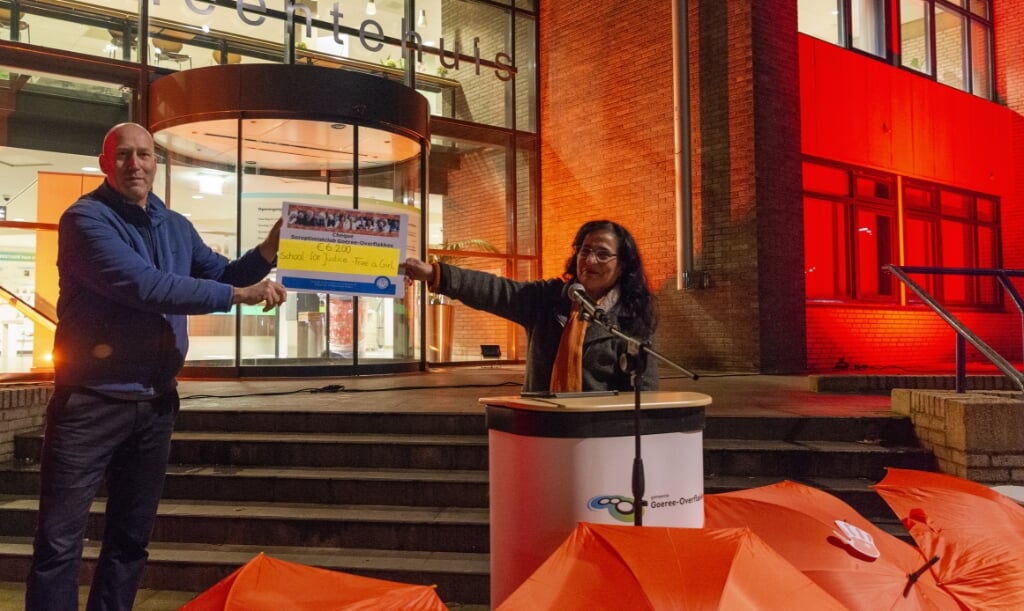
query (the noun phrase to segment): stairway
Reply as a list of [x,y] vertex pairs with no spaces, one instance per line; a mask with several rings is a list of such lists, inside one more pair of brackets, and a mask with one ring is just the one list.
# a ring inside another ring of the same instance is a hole
[[920,446],[909,419],[896,417],[738,417],[707,418],[704,436],[705,495],[771,484],[786,479],[795,481],[826,491],[843,500],[859,513],[886,531],[909,542],[913,541],[886,503],[869,487],[884,477],[886,466],[931,471],[937,470],[934,454]]
[[[187,401],[178,419],[167,482],[153,538],[143,588],[202,591],[261,551],[283,559],[377,578],[436,585],[441,598],[450,605],[486,605],[489,597],[487,434],[483,409],[443,411],[375,411],[375,398],[362,395],[359,409],[349,403],[342,412],[297,402],[246,410],[244,399]],[[713,493],[793,479],[831,492],[880,525],[900,534],[898,521],[868,486],[882,477],[886,466],[932,470],[935,458],[917,445],[909,421],[895,417],[751,417],[708,414],[704,436],[705,492]],[[38,466],[31,460],[40,452],[41,430],[16,438],[16,461],[0,467],[0,581],[22,581],[27,570],[36,508]],[[91,572],[102,530],[102,496],[95,504],[87,535],[86,572]]]

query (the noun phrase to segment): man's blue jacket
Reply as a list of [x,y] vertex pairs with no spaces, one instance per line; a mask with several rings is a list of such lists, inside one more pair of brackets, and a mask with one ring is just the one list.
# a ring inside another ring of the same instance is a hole
[[169,208],[151,192],[145,209],[127,201],[106,182],[71,206],[60,217],[57,264],[59,275],[58,321],[53,352],[56,384],[84,387],[113,396],[128,398],[155,397],[174,388],[188,349],[187,315],[226,311],[232,307],[232,286],[246,286],[259,282],[272,268],[254,248],[233,263],[207,246],[189,220]]

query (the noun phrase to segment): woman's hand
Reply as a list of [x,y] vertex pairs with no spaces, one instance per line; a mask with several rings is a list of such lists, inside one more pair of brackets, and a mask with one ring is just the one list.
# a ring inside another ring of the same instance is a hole
[[405,260],[404,269],[405,278],[415,281],[429,281],[433,275],[433,266],[419,259],[413,258],[409,258]]

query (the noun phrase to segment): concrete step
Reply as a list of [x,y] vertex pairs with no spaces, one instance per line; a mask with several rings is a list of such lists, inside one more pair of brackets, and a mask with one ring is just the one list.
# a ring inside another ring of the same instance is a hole
[[[857,373],[826,375],[812,375],[808,377],[810,389],[815,392],[867,395],[874,394],[889,395],[894,388],[945,390],[956,390],[955,366],[950,366],[948,373],[924,375],[918,374],[877,374]],[[973,374],[965,376],[965,390],[1004,390],[1011,391],[1019,389],[1013,380],[1000,373],[993,374]]]
[[[290,503],[232,503],[194,500],[161,502],[152,537],[154,541],[181,543],[273,545],[323,547],[349,547],[401,551],[484,553],[489,549],[489,513],[487,509],[455,507],[435,508],[399,506],[345,505],[321,505]],[[39,503],[34,497],[0,497],[0,536],[32,536]],[[101,498],[93,503],[85,536],[89,539],[101,539],[103,530],[105,503]]]
[[[325,506],[382,505],[400,498],[409,507],[454,507],[487,509],[487,474],[483,472],[393,472],[366,470],[279,468],[233,468],[172,465],[169,469],[168,481],[163,498],[166,503],[171,502],[274,503],[321,504]],[[758,487],[789,479],[824,490],[842,499],[865,517],[893,518],[887,504],[869,487],[878,480],[859,477],[803,476],[752,474],[744,475],[709,473],[704,480],[705,494],[711,494]],[[18,465],[0,470],[0,498],[35,498],[39,486],[37,465]],[[464,502],[430,503],[429,494],[403,494],[404,490],[415,485],[418,480],[431,478],[457,480],[458,490],[433,497],[458,497]],[[387,488],[382,494],[351,494],[345,482],[338,483],[339,473],[367,475],[368,481],[383,480]]]
[[[193,431],[177,432],[173,434],[170,462],[178,464],[251,466],[355,467],[376,467],[394,469],[432,469],[487,470],[487,435],[434,435],[310,433]],[[41,430],[33,434],[18,436],[15,441],[16,458],[33,459],[39,455],[42,443]]]
[[[215,413],[183,414],[175,431],[171,462],[182,464],[287,465],[315,467],[366,467],[433,469],[486,469],[487,432],[482,426],[482,416],[474,414],[452,414],[440,419],[395,417],[398,432],[388,430],[388,421],[366,414],[278,413],[225,411]],[[703,439],[810,441],[842,441],[898,447],[918,445],[909,419],[895,415],[891,417],[865,417],[836,419],[825,417],[706,417]],[[15,440],[16,458],[31,461],[38,457],[42,441],[42,428],[18,436]],[[424,431],[406,432],[410,423],[433,421]],[[433,433],[440,421],[450,424],[456,433]],[[200,424],[226,428],[194,429]],[[345,425],[347,416],[353,416],[353,426]]]
[[[170,464],[163,499],[199,499],[240,502],[257,501],[305,503],[386,505],[400,498],[404,505],[434,507],[458,506],[488,508],[488,474],[486,470],[452,470],[315,467],[209,465],[190,465]],[[0,494],[36,495],[39,488],[38,463],[19,462],[0,469]]]
[[845,417],[841,419],[820,416],[782,417],[743,416],[706,417],[704,439],[749,439],[782,440],[793,442],[805,440],[862,442],[874,441],[888,445],[919,445],[912,423],[909,418],[894,414],[889,417]]
[[[304,547],[245,545],[179,544],[155,541],[149,547],[150,554],[141,587],[168,590],[202,592],[261,552],[286,561],[359,575],[408,583],[436,586],[438,594],[451,608],[463,604],[478,604],[489,599],[489,555],[481,553],[417,552],[318,546]],[[31,541],[28,537],[0,537],[0,581],[21,581],[27,573],[31,557]],[[99,542],[87,541],[83,555],[86,579],[90,579],[99,550]]]
[[[485,414],[449,413],[392,412],[384,413],[347,411],[341,412],[306,411],[222,410],[205,408],[198,410],[182,410],[174,427],[177,432],[204,431],[308,433],[389,434],[424,435],[487,435]],[[907,418],[894,414],[890,417],[843,417],[843,426],[836,426],[836,418],[824,416],[783,417],[720,415],[706,414],[704,434],[705,438],[824,439],[851,441],[864,438],[882,438],[894,442],[914,439],[913,427]]]
[[822,477],[805,477],[801,478],[777,476],[746,476],[710,475],[704,481],[705,495],[730,492],[775,484],[784,480],[789,480],[822,490],[839,498],[860,514],[877,525],[882,526],[893,534],[908,541],[912,541],[905,529],[887,504],[871,487],[877,481],[859,477],[843,478],[826,476]]
[[704,471],[706,476],[720,475],[741,476],[775,476],[797,479],[810,477],[865,478],[877,481],[884,477],[886,467],[897,467],[911,469],[936,470],[934,453],[919,446],[906,446],[888,447],[876,442],[863,443],[828,441],[806,441],[794,442],[775,440],[726,439],[705,439],[704,444]]
[[420,435],[486,435],[487,430],[484,413],[448,412],[383,412],[346,410],[342,411],[311,411],[300,403],[289,409],[266,410],[222,409],[203,403],[201,409],[189,409],[189,405],[184,405],[176,421],[175,431],[218,431],[251,432],[266,431],[320,433],[378,433],[384,431],[393,434]]
[[[407,436],[271,434],[256,433],[234,434],[175,433],[168,484],[167,498],[191,498],[206,489],[213,500],[287,500],[301,502],[339,502],[386,503],[400,493],[403,498],[422,492],[415,504],[486,506],[485,486],[488,457],[485,439],[469,436],[424,439]],[[881,480],[887,467],[934,470],[934,454],[918,446],[887,446],[881,440],[837,441],[704,438],[704,472],[709,475],[808,477],[862,477]],[[31,466],[19,466],[0,486],[0,491],[28,493],[35,489]],[[413,464],[429,468],[412,469]],[[458,495],[472,493],[468,499]]]

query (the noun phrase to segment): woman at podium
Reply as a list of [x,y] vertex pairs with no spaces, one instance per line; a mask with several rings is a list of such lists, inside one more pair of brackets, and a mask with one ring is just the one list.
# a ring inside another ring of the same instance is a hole
[[[657,318],[655,304],[635,240],[625,227],[608,219],[586,222],[578,231],[572,243],[572,253],[560,278],[523,282],[439,262],[429,263],[411,257],[404,263],[405,275],[409,280],[426,282],[429,290],[459,300],[468,306],[500,316],[525,327],[528,339],[523,393],[556,393],[589,391],[632,390],[633,371],[619,364],[633,359],[620,359],[630,346],[623,335],[648,345],[653,341]],[[641,390],[656,390],[658,382],[656,359],[649,359],[636,375]]]

